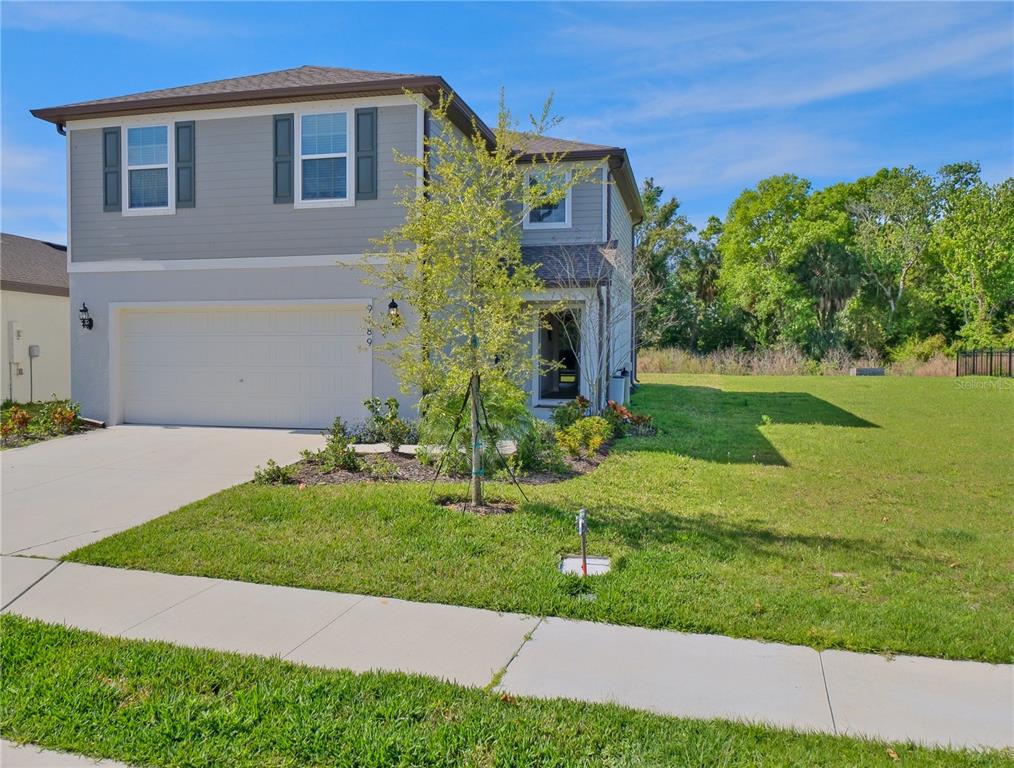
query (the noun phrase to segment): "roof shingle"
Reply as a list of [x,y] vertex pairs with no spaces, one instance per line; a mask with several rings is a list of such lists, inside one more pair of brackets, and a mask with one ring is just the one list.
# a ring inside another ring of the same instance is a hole
[[616,259],[616,240],[601,244],[522,246],[522,259],[525,264],[536,265],[536,275],[547,287],[573,287],[594,285],[608,280],[612,273]]
[[4,290],[8,290],[69,296],[69,284],[67,270],[67,247],[65,246],[6,233],[1,233],[0,238],[0,285]]
[[63,105],[69,107],[97,106],[160,99],[167,99],[191,96],[216,96],[228,94],[251,93],[281,89],[321,86],[372,83],[428,76],[422,75],[371,71],[343,68],[305,65],[300,67],[264,73],[217,80],[201,83],[142,92]]

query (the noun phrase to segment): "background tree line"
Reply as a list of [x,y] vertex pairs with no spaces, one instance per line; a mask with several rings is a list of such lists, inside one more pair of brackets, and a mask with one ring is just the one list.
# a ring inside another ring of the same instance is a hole
[[762,350],[794,346],[816,360],[832,352],[897,357],[920,350],[1014,346],[1014,178],[992,185],[982,180],[978,163],[945,164],[934,177],[912,167],[882,169],[873,175],[815,190],[809,181],[790,174],[767,178],[737,196],[723,221],[713,215],[699,232],[679,211],[679,202],[648,178],[641,191],[647,216],[636,237],[636,266],[641,282],[654,288],[638,316],[639,339],[645,346],[677,347],[700,353],[729,348]]

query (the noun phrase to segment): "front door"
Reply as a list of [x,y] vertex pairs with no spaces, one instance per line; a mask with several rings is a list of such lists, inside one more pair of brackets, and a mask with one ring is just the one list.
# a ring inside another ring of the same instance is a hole
[[580,346],[579,315],[578,310],[568,310],[543,316],[543,322],[539,332],[539,357],[543,366],[540,371],[538,399],[542,401],[565,400],[573,399],[580,393]]

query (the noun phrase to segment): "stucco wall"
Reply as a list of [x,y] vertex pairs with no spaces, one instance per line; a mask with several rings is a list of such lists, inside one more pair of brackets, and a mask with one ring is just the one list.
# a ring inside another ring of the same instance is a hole
[[[0,306],[2,346],[2,390],[3,399],[11,398],[19,402],[28,402],[30,394],[30,366],[27,350],[29,345],[36,344],[40,346],[40,356],[31,363],[32,393],[35,400],[49,400],[54,393],[60,398],[70,397],[70,324],[69,299],[65,297],[3,290],[0,294]],[[19,322],[23,332],[23,359],[19,361],[24,374],[11,376],[12,370],[8,345],[10,321]]]

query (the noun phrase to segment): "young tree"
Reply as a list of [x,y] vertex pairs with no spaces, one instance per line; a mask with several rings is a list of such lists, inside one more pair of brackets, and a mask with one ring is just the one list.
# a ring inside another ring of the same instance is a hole
[[540,116],[532,117],[530,131],[519,131],[502,98],[492,141],[485,139],[474,122],[470,134],[461,133],[449,120],[450,97],[442,96],[437,104],[429,105],[431,130],[424,141],[424,157],[397,155],[411,179],[424,178],[424,184],[399,190],[405,221],[377,241],[383,259],[366,267],[367,282],[381,289],[414,316],[407,322],[399,315],[378,317],[374,322],[385,340],[377,345],[378,353],[389,361],[405,393],[420,393],[423,419],[455,423],[467,400],[470,416],[471,452],[471,505],[483,506],[480,425],[484,418],[481,407],[484,392],[507,410],[524,400],[519,384],[530,376],[529,340],[534,317],[527,298],[541,287],[533,265],[523,263],[520,244],[521,221],[533,209],[563,201],[568,189],[591,175],[592,169],[567,165],[563,155],[538,155],[537,174],[523,160],[535,140],[558,121],[550,116],[551,103],[548,99]]

